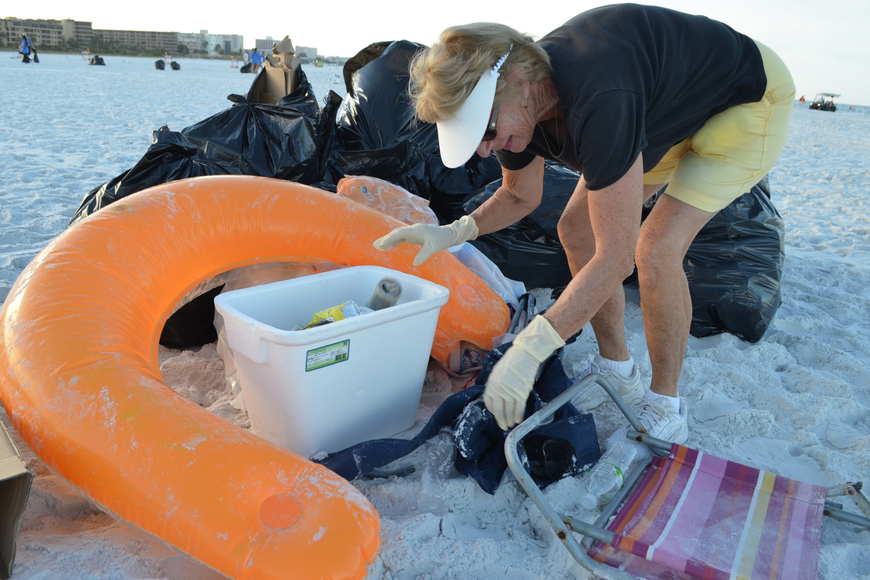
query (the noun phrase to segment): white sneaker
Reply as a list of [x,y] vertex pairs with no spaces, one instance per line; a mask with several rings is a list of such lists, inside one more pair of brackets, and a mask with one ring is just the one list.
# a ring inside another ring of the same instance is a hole
[[[572,380],[573,384],[589,375],[594,373],[606,377],[616,388],[618,392],[629,406],[635,406],[643,400],[644,389],[641,385],[641,378],[639,370],[635,363],[631,375],[627,378],[614,371],[603,369],[595,362],[596,356],[591,354],[588,359],[589,366]],[[596,383],[591,383],[579,391],[571,401],[580,412],[588,412],[604,403],[612,400],[609,394]]]
[[649,434],[653,437],[674,443],[684,444],[688,441],[687,410],[686,404],[681,397],[679,412],[675,412],[672,406],[655,401],[643,400],[637,411],[638,420],[647,430]]

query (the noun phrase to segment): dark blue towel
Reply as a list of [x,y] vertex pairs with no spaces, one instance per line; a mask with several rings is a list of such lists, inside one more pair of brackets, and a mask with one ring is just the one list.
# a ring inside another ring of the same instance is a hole
[[[500,429],[491,413],[485,409],[482,397],[486,381],[493,367],[510,345],[502,345],[488,353],[483,367],[474,385],[447,398],[413,440],[387,439],[367,441],[329,455],[318,462],[345,478],[354,480],[411,453],[446,426],[451,425],[457,448],[455,466],[458,471],[473,478],[485,492],[494,494],[508,465],[504,453],[505,432]],[[552,422],[533,431],[522,440],[519,456],[537,484],[542,488],[563,477],[576,474],[583,466],[597,461],[601,454],[592,414],[581,414],[569,403],[556,412]],[[524,416],[528,417],[568,388],[570,382],[559,359],[555,357],[545,364],[546,368],[536,383]]]

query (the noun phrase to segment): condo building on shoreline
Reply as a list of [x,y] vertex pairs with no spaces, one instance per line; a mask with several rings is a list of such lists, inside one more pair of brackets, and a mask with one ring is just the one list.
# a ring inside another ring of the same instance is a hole
[[161,50],[174,53],[180,50],[180,46],[185,46],[190,53],[211,55],[240,53],[244,47],[243,35],[227,34],[211,34],[206,30],[201,30],[197,33],[99,29],[94,29],[91,22],[79,21],[69,19],[55,20],[29,19],[7,17],[0,20],[0,42],[9,45],[17,45],[22,34],[27,34],[38,47],[48,49],[73,43],[85,47],[94,42],[96,36],[103,43],[116,43],[123,46],[138,47],[144,50]]

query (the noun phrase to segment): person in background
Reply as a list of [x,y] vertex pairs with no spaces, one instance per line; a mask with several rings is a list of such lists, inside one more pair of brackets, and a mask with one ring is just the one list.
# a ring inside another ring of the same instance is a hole
[[[711,217],[764,178],[784,149],[795,93],[792,77],[781,59],[767,47],[717,21],[654,6],[619,4],[587,10],[537,41],[500,23],[481,23],[447,28],[433,46],[417,55],[411,65],[411,93],[419,119],[437,124],[441,159],[448,168],[462,167],[475,152],[485,158],[494,152],[504,169],[502,187],[473,213],[443,227],[421,224],[399,228],[375,242],[376,249],[387,250],[405,242],[423,245],[414,262],[417,266],[436,252],[509,226],[533,211],[542,202],[545,159],[559,162],[583,173],[559,220],[558,232],[572,271],[572,280],[551,307],[522,330],[493,369],[485,387],[484,403],[504,431],[521,422],[539,366],[590,322],[600,349],[577,379],[595,372],[609,377],[651,435],[682,444],[688,439],[686,403],[677,390],[692,318],[692,305],[682,260],[695,235]],[[649,388],[642,387],[640,371],[629,353],[625,334],[623,281],[636,266],[652,376]],[[572,400],[578,410],[590,411],[609,399],[594,383]],[[642,221],[643,203],[666,186],[646,219]]]
[[30,52],[30,57],[33,62],[37,64],[39,63],[38,53],[37,50],[29,36],[28,37],[25,33],[24,37],[28,48]]
[[253,73],[257,73],[261,67],[263,60],[262,56],[255,47],[251,52],[251,61],[252,65],[251,72]]
[[22,56],[22,62],[26,64],[31,63],[30,54],[30,50],[28,40],[26,35],[22,33],[21,39],[19,45],[19,52]]

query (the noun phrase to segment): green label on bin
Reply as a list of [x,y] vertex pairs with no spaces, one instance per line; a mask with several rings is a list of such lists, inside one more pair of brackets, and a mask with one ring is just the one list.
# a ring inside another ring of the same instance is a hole
[[312,371],[348,360],[349,356],[349,339],[340,342],[307,351],[306,356],[306,372]]

